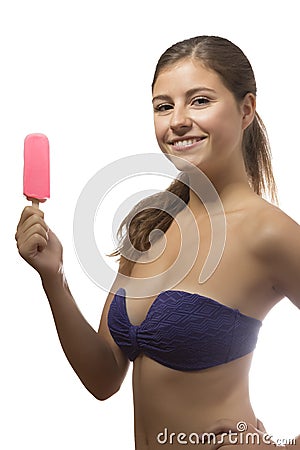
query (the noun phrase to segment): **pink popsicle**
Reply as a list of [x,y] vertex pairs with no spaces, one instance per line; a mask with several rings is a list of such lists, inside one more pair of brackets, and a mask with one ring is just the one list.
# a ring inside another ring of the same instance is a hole
[[39,202],[43,202],[48,198],[50,198],[50,172],[49,149],[49,142],[47,137],[43,134],[30,134],[25,138],[24,145],[24,161],[23,184],[23,192],[28,200],[32,200],[32,204],[38,207]]

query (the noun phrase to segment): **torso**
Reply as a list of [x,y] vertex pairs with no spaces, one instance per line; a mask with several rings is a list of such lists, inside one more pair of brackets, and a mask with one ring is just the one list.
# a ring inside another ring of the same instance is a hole
[[[256,418],[251,406],[248,389],[248,375],[252,357],[251,353],[229,363],[198,371],[185,372],[167,368],[142,354],[134,360],[133,380],[135,415],[136,450],[150,450],[160,449],[164,440],[164,448],[174,449],[183,447],[177,441],[178,433],[186,433],[186,438],[180,434],[179,439],[183,440],[196,439],[192,433],[203,433],[211,425],[221,418],[228,418],[237,422],[246,420],[256,426]],[[265,221],[278,213],[277,209],[253,193],[240,209],[233,211],[226,211],[227,231],[223,255],[216,269],[209,279],[202,284],[198,283],[199,274],[209,251],[211,234],[210,223],[207,215],[202,214],[197,221],[200,233],[200,249],[194,265],[185,277],[179,282],[174,281],[172,288],[201,294],[233,308],[237,308],[243,314],[262,320],[268,312],[282,297],[274,288],[274,281],[260,250],[260,237]],[[176,258],[180,247],[180,235],[175,220],[166,233],[166,248],[162,255],[151,263],[135,264],[131,276],[139,278],[145,278],[161,273],[169,268]],[[132,324],[139,325],[144,319],[156,296],[138,300],[127,297],[126,302],[128,316]],[[184,210],[178,214],[181,224],[182,233],[188,234],[190,225]],[[165,289],[163,279],[157,287],[161,291]],[[194,448],[193,444],[184,444],[186,448]]]

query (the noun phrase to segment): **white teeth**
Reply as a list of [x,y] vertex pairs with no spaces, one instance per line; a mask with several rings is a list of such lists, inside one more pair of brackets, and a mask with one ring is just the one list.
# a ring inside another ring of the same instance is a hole
[[173,145],[176,147],[182,147],[186,146],[191,145],[200,140],[199,138],[193,138],[195,139],[191,139],[179,141],[174,142]]

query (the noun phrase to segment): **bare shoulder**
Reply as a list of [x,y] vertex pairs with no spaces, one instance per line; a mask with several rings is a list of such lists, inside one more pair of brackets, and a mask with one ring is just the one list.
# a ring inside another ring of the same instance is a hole
[[274,288],[289,299],[300,308],[300,225],[292,218],[278,207],[269,203],[263,199],[258,199],[257,204],[253,204],[249,210],[251,219],[248,229],[252,237],[249,241],[255,254],[263,260],[269,266],[274,282]]
[[250,225],[252,234],[254,238],[253,242],[257,249],[261,251],[266,257],[270,256],[274,256],[274,252],[279,250],[282,251],[286,248],[288,248],[292,240],[296,245],[297,241],[300,245],[300,225],[291,217],[278,207],[259,197],[251,209],[251,215],[253,218]]

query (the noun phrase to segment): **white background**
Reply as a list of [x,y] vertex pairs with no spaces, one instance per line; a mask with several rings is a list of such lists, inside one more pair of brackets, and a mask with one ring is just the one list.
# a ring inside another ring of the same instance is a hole
[[[22,195],[23,143],[25,135],[32,132],[42,132],[48,135],[51,147],[51,199],[43,206],[47,222],[63,242],[66,274],[73,294],[81,310],[92,325],[97,328],[106,293],[94,284],[82,270],[75,253],[72,233],[74,209],[79,195],[85,184],[100,168],[121,157],[138,153],[158,151],[153,132],[150,85],[157,59],[168,46],[182,39],[202,34],[214,34],[229,38],[243,49],[253,65],[258,85],[258,110],[267,125],[272,146],[274,171],[280,193],[280,207],[298,222],[300,218],[299,192],[300,188],[299,169],[299,39],[298,6],[296,1],[273,2],[250,1],[153,0],[147,3],[139,1],[47,0],[7,0],[1,2],[0,13],[1,70],[0,74],[1,162],[1,285],[1,424],[0,447],[6,450],[95,449],[133,449],[133,414],[130,371],[120,392],[106,402],[98,402],[85,390],[69,365],[60,347],[49,308],[37,274],[19,257],[15,246],[14,235],[21,210],[28,203]],[[268,315],[261,332],[250,376],[252,402],[257,415],[263,420],[269,432],[279,437],[290,436],[300,433],[299,395],[300,313],[288,300],[284,300]],[[110,215],[102,213],[97,223],[99,239],[108,242],[110,238]],[[132,191],[124,189],[124,200]]]

